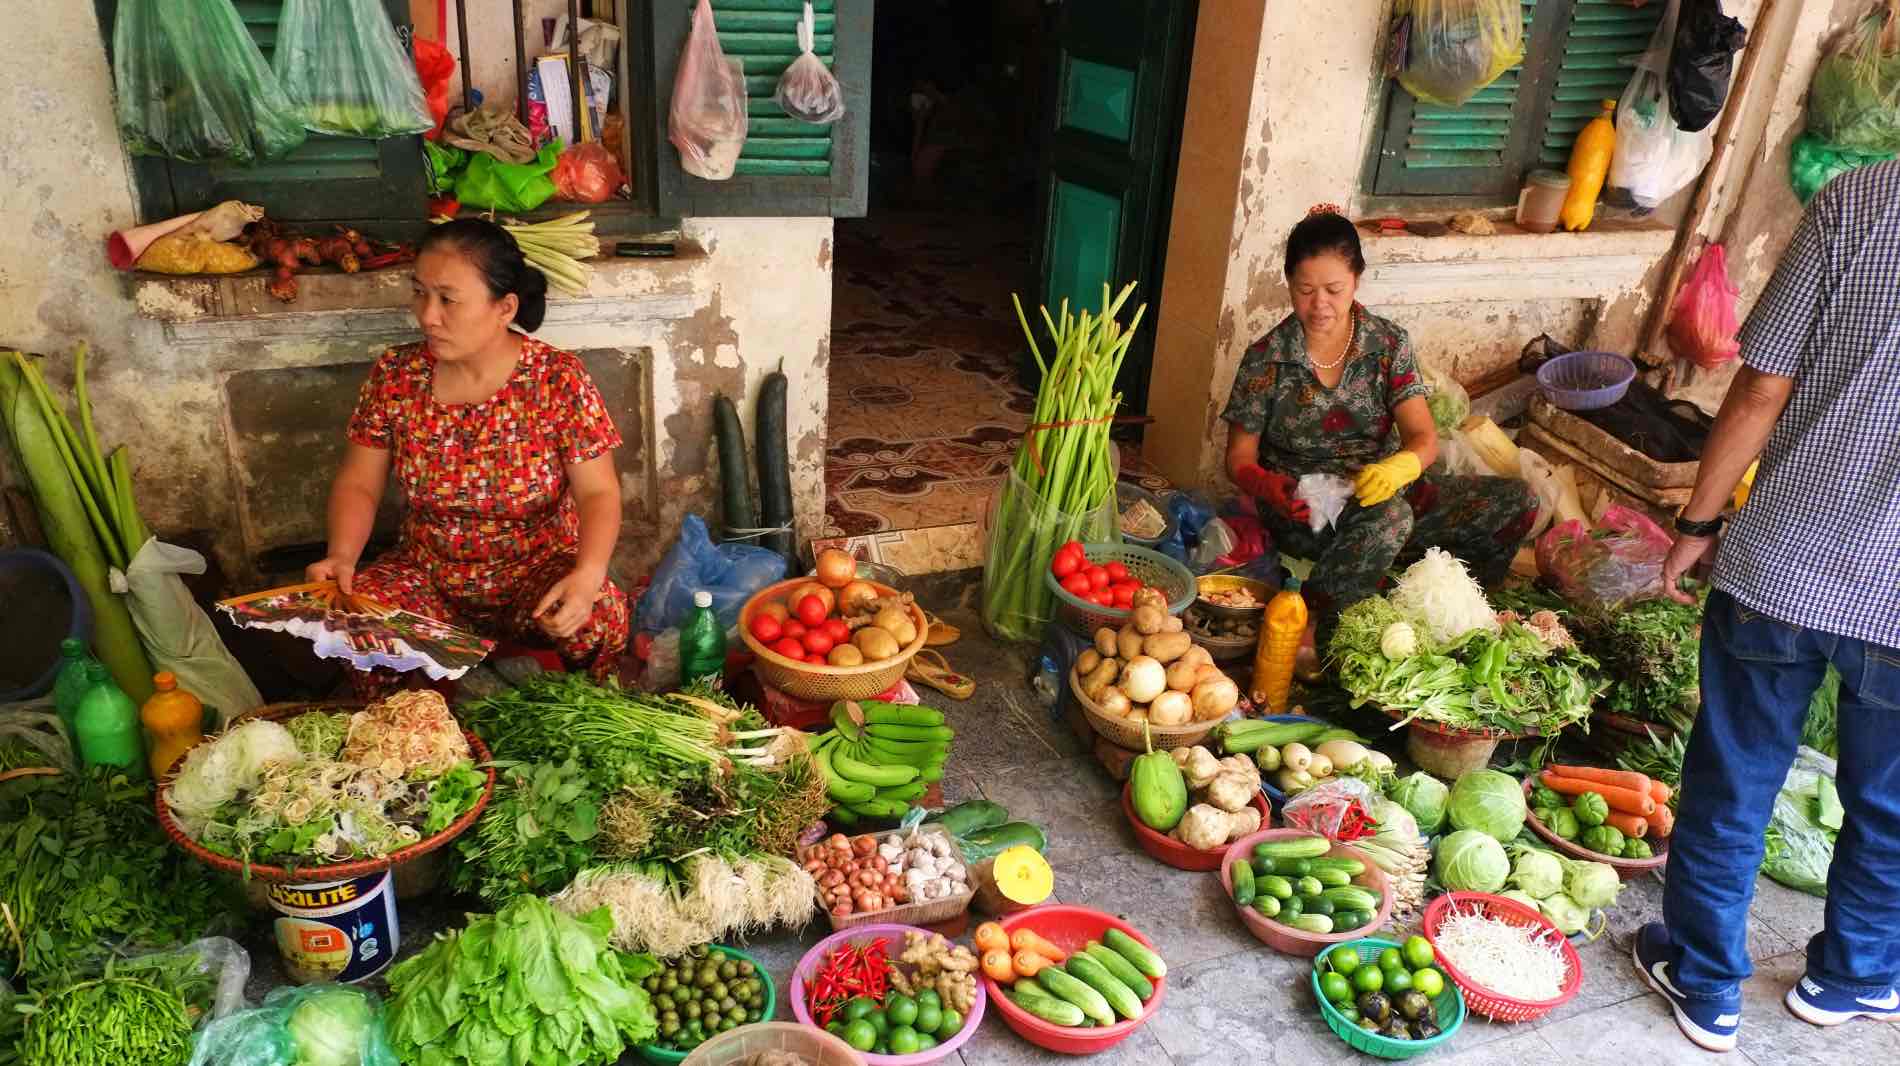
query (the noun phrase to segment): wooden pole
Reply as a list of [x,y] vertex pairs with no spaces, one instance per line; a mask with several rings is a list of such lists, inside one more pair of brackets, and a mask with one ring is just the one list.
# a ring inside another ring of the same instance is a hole
[[460,57],[463,106],[465,111],[473,110],[471,77],[470,72],[471,59],[468,41],[468,31],[464,0],[455,0],[455,9]]
[[579,0],[567,0],[568,24],[568,47],[574,138],[577,143],[583,139],[583,106],[584,102],[583,83],[584,62],[579,48]]
[[[1706,241],[1698,235],[1712,215],[1713,194],[1720,175],[1739,136],[1739,118],[1745,108],[1755,72],[1766,43],[1751,34],[1752,39],[1743,56],[1716,133],[1714,150],[1690,205],[1672,251],[1672,260],[1661,291],[1662,297],[1651,309],[1648,322],[1636,354],[1639,361],[1652,368],[1663,366],[1669,359],[1651,357],[1659,342],[1689,264]],[[1779,0],[1763,0],[1755,21],[1756,31],[1770,24]]]
[[522,0],[511,1],[517,80],[517,116],[524,126],[528,126],[528,74]]

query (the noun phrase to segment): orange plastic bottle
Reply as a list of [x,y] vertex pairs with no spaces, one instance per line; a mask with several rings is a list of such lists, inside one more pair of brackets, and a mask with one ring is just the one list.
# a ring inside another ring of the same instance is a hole
[[150,766],[155,780],[160,780],[185,753],[202,741],[203,706],[200,700],[188,691],[178,688],[175,676],[169,672],[160,672],[154,676],[155,693],[143,705],[140,712],[141,722],[147,733]]
[[1567,167],[1571,185],[1560,214],[1562,227],[1568,231],[1583,231],[1591,224],[1599,195],[1608,174],[1615,145],[1614,115],[1617,101],[1605,99],[1602,103],[1602,111],[1581,130],[1574,144]]
[[1251,697],[1256,704],[1264,704],[1271,713],[1283,713],[1288,709],[1296,658],[1308,624],[1308,607],[1299,590],[1301,584],[1298,578],[1290,576],[1282,590],[1269,601],[1258,639],[1254,664]]

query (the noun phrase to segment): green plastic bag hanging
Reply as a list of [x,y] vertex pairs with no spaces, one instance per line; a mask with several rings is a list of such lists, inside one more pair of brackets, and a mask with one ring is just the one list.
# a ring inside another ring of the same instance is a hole
[[1826,142],[1843,150],[1872,154],[1900,152],[1900,0],[1883,0],[1876,9],[1845,33],[1819,64],[1811,84],[1807,130]]
[[337,136],[377,139],[426,132],[436,127],[413,62],[405,50],[381,0],[284,0],[279,18],[272,66],[305,127],[312,131]]
[[197,162],[227,159],[248,165],[289,152],[305,140],[307,131],[230,0],[121,0],[113,28],[113,66],[117,91],[116,118],[125,144],[132,153]]
[[534,162],[523,164],[503,163],[487,153],[473,153],[467,166],[455,180],[455,197],[464,207],[479,207],[511,212],[531,211],[554,196],[555,186],[549,175],[556,165],[562,146],[559,141],[542,146]]
[[1790,148],[1790,176],[1794,191],[1801,203],[1805,206],[1828,181],[1851,170],[1900,157],[1895,152],[1877,153],[1861,153],[1830,144],[1812,133],[1803,133],[1796,138]]
[[1399,19],[1395,32],[1402,38],[1403,58],[1397,80],[1421,102],[1457,108],[1523,59],[1524,16],[1519,0],[1401,0],[1394,12]]

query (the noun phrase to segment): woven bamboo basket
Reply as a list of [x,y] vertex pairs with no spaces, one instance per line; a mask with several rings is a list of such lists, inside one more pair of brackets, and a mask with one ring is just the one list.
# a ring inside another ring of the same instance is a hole
[[[970,886],[966,891],[938,900],[907,903],[875,911],[841,916],[826,914],[831,926],[836,932],[871,924],[933,925],[954,919],[967,911],[975,895],[975,878],[971,875],[966,883]],[[955,838],[938,826],[924,825],[918,828],[919,835],[941,837],[947,841],[957,863],[969,867]],[[823,846],[823,840],[801,848],[797,860],[803,864],[815,849]],[[896,829],[862,834],[849,838],[854,841],[863,837],[880,839]]]
[[[742,640],[756,658],[754,669],[763,683],[798,698],[818,702],[872,698],[891,689],[904,677],[908,664],[926,644],[929,626],[922,608],[913,603],[909,607],[917,637],[892,658],[854,667],[835,667],[796,662],[771,650],[751,634],[750,621],[758,608],[769,601],[783,597],[795,587],[809,583],[808,577],[783,581],[763,589],[743,606],[737,623]],[[882,596],[897,595],[898,589],[877,582],[869,582]]]
[[1106,713],[1082,692],[1080,676],[1072,668],[1069,680],[1072,693],[1092,728],[1109,742],[1125,749],[1140,752],[1150,745],[1157,750],[1194,746],[1205,738],[1217,724],[1219,720],[1189,723],[1181,726],[1147,725],[1145,733],[1143,724],[1131,721]]

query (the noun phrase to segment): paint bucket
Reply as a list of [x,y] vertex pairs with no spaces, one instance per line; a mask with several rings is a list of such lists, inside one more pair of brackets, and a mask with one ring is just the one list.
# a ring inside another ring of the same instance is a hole
[[352,984],[381,972],[395,957],[400,941],[391,872],[384,870],[364,877],[306,884],[270,884],[267,899],[278,915],[274,922],[277,945],[290,979],[301,984],[330,981]]

